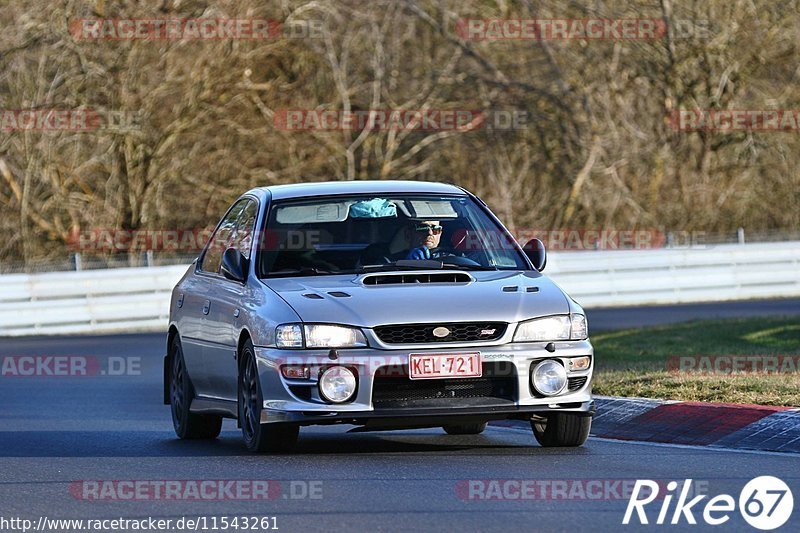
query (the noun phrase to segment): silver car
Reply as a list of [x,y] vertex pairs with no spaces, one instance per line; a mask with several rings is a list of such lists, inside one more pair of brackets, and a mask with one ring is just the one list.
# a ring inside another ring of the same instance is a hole
[[547,262],[544,247],[536,238],[522,247],[478,197],[454,185],[394,180],[294,184],[257,188],[242,195],[223,217],[205,248],[172,292],[167,354],[164,360],[164,404],[170,404],[175,431],[181,439],[213,439],[219,435],[223,417],[236,419],[249,451],[289,451],[297,443],[300,426],[349,423],[370,430],[441,427],[449,434],[479,434],[491,420],[514,419],[529,420],[536,440],[544,446],[580,446],[588,438],[594,407],[591,395],[593,357],[584,310],[541,272]]

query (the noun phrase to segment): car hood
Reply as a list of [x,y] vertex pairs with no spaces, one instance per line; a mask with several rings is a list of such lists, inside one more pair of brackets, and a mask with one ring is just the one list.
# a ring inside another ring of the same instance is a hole
[[[474,281],[463,283],[418,283],[375,285],[363,285],[364,275],[346,275],[263,279],[264,283],[284,299],[296,312],[304,322],[336,323],[371,328],[380,325],[437,322],[486,321],[514,322],[547,315],[569,313],[569,305],[566,296],[559,287],[546,277],[534,272],[504,271],[468,272]],[[399,273],[382,273],[370,275],[390,275]]]

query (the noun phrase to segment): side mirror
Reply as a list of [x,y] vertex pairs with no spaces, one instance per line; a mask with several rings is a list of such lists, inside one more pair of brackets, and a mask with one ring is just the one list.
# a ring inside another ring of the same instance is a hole
[[544,270],[547,260],[546,250],[543,242],[537,238],[533,238],[524,245],[523,250],[525,254],[533,264],[535,269],[540,272]]
[[221,264],[221,272],[225,278],[243,283],[246,281],[247,273],[248,261],[241,252],[233,248],[227,248],[223,254]]

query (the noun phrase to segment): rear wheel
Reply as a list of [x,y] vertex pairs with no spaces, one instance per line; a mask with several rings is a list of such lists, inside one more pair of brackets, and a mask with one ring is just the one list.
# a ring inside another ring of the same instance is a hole
[[191,401],[194,396],[194,389],[187,372],[180,341],[177,336],[172,340],[171,353],[170,384],[170,403],[174,428],[177,436],[182,439],[214,439],[221,433],[222,417],[215,415],[203,415],[190,412]]
[[246,340],[241,353],[241,366],[239,382],[239,418],[242,430],[243,439],[248,450],[255,452],[282,452],[291,451],[297,443],[300,427],[296,424],[287,424],[279,423],[261,424],[261,411],[263,399],[253,346],[250,340]]
[[539,444],[545,447],[573,447],[583,445],[589,436],[592,418],[588,416],[571,413],[552,413],[547,415],[545,420],[531,420],[531,426],[535,437]]
[[476,435],[482,433],[487,427],[487,422],[478,422],[480,423],[457,424],[445,425],[443,428],[445,432],[451,435]]

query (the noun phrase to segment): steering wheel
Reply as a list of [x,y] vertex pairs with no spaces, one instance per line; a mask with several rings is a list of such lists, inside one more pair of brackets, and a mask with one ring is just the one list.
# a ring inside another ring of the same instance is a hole
[[481,266],[481,264],[475,260],[465,257],[459,252],[452,248],[446,247],[438,247],[431,250],[431,259],[442,259],[447,258],[446,263],[461,266]]

